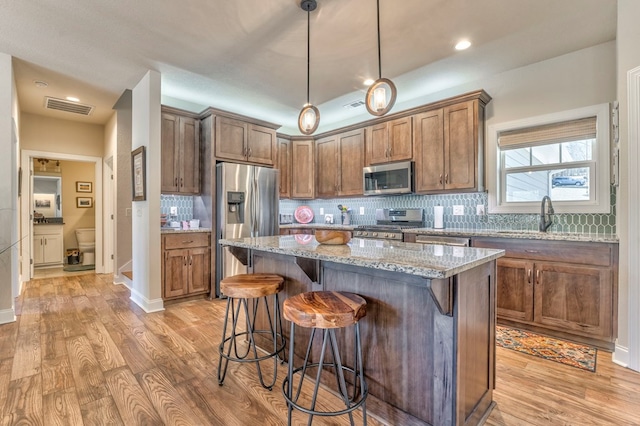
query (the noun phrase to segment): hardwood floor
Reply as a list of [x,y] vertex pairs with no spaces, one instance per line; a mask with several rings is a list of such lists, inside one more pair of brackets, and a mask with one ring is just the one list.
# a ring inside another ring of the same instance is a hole
[[[231,363],[224,386],[217,386],[217,352],[224,309],[224,301],[197,300],[169,305],[164,312],[146,314],[130,300],[128,288],[111,284],[111,275],[81,275],[36,279],[28,283],[16,303],[18,322],[0,325],[0,425],[163,425],[286,425],[286,407],[280,391],[284,369],[278,371],[278,381],[273,391],[263,390],[254,378],[255,367]],[[640,425],[640,374],[613,364],[609,353],[599,351],[596,374],[499,348],[497,352],[497,385],[494,397],[497,405],[487,421],[487,425]],[[349,424],[346,418],[315,418],[313,424],[324,425]],[[368,419],[369,425],[408,424],[404,421],[385,422],[372,414]],[[296,412],[295,424],[306,424],[306,416]],[[322,399],[319,403],[330,406],[333,402]],[[368,410],[375,412],[374,403]]]

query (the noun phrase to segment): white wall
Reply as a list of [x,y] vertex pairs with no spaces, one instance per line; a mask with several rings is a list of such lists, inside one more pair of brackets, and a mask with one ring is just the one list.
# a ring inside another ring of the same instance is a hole
[[17,294],[18,284],[18,245],[13,245],[18,241],[19,229],[19,223],[17,217],[17,169],[18,138],[17,129],[18,113],[16,89],[13,72],[11,55],[0,53],[0,150],[3,154],[0,158],[0,223],[4,224],[0,228],[0,324],[15,321],[14,299]]
[[[620,156],[622,160],[620,166],[620,185],[617,195],[618,210],[616,219],[620,245],[619,289],[620,298],[618,323],[619,325],[618,340],[614,357],[615,361],[640,371],[640,269],[637,250],[639,234],[630,235],[630,229],[640,230],[637,210],[640,200],[630,197],[629,191],[637,188],[640,182],[636,161],[630,158],[629,151],[631,144],[637,147],[639,140],[629,140],[629,111],[627,91],[627,71],[640,66],[640,50],[637,45],[640,38],[640,26],[637,21],[640,16],[640,3],[636,0],[618,0],[617,66],[617,95],[620,111]],[[630,253],[630,242],[636,250]]]
[[160,211],[160,172],[161,164],[160,155],[161,127],[160,74],[155,71],[149,71],[133,90],[132,113],[132,150],[144,145],[146,149],[146,200],[133,202],[132,240],[133,282],[131,290],[131,299],[148,312],[164,310],[161,289]]

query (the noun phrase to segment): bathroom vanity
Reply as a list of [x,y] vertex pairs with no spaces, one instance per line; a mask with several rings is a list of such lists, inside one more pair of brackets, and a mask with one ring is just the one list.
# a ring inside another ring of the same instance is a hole
[[33,224],[33,247],[32,245],[34,267],[57,267],[62,266],[64,257],[63,250],[63,224],[43,223],[43,224]]

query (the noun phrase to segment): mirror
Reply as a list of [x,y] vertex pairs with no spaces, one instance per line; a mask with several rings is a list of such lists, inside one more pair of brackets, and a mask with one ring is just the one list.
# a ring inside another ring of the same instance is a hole
[[62,217],[62,203],[61,196],[62,180],[60,176],[40,176],[36,175],[33,179],[33,209],[36,213],[41,214],[46,218],[49,217]]

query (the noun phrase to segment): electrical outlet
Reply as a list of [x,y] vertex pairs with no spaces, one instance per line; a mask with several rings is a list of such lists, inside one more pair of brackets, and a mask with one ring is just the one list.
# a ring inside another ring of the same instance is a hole
[[177,215],[177,207],[175,206],[171,206],[170,209],[170,214],[173,215]]
[[324,208],[321,207],[319,210],[321,212],[318,214],[322,215],[326,214],[324,212]]
[[464,215],[464,206],[462,205],[454,205],[453,208],[453,215],[456,216]]
[[359,209],[359,213],[360,215],[364,215],[365,214],[365,210],[364,207],[360,207]]
[[476,214],[479,215],[484,215],[485,213],[485,209],[483,204],[478,204],[476,207]]

